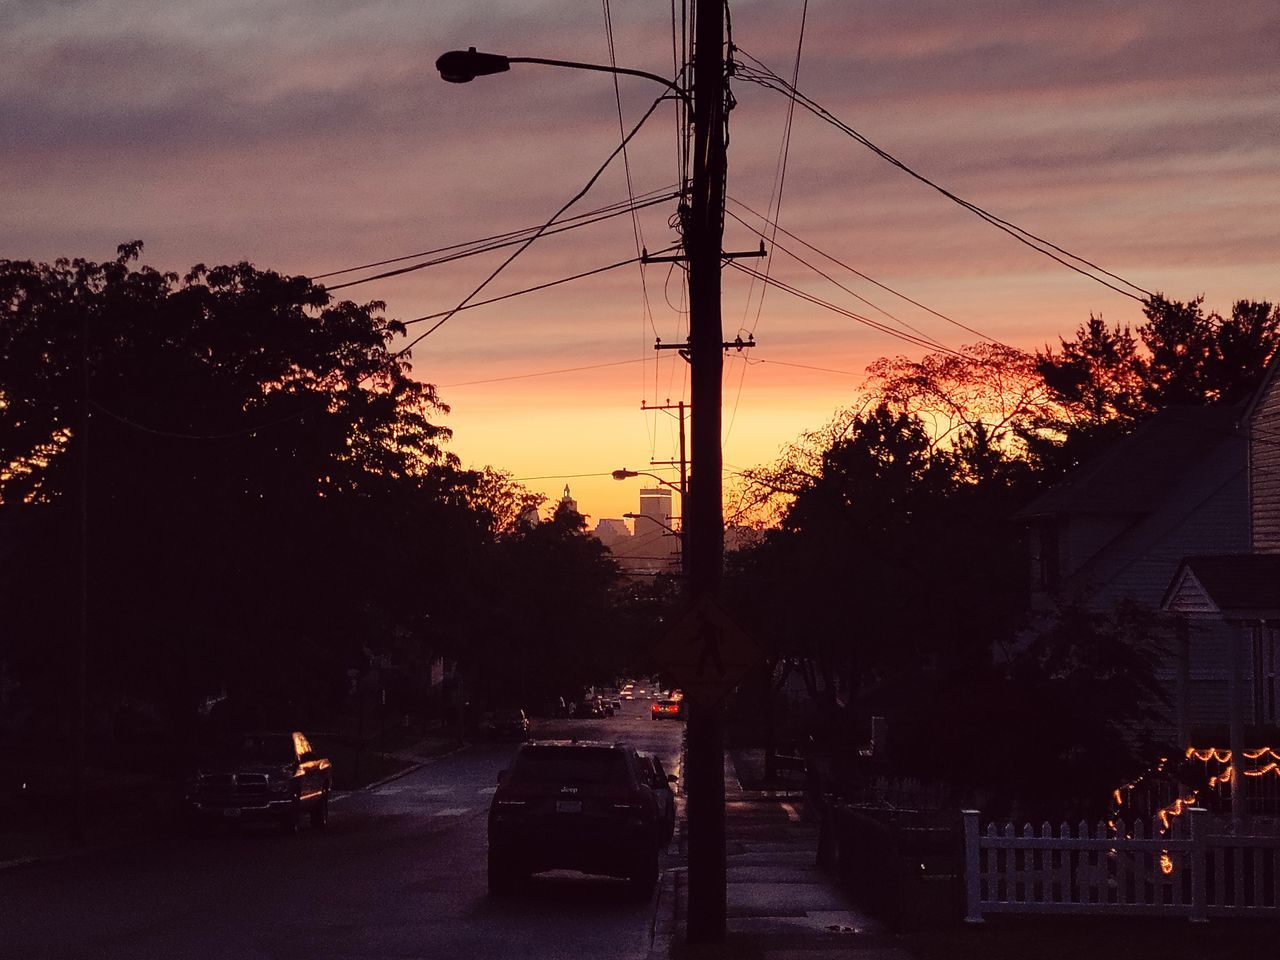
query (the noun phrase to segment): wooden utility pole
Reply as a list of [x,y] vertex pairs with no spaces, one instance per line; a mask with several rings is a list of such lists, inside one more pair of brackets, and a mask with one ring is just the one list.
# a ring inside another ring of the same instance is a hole
[[[683,228],[690,301],[689,355],[691,368],[691,470],[687,513],[688,581],[690,602],[719,599],[723,559],[723,525],[721,427],[722,330],[721,309],[721,263],[725,174],[726,75],[724,59],[724,0],[692,3],[696,23],[693,74],[693,166],[689,214]],[[725,794],[723,767],[724,715],[721,702],[691,702],[687,724],[688,940],[693,943],[716,941],[724,938],[726,913]]]
[[679,426],[679,461],[650,461],[650,466],[678,466],[680,471],[679,491],[680,495],[680,530],[679,537],[681,584],[681,589],[688,589],[689,554],[688,545],[689,538],[688,515],[689,510],[688,495],[688,462],[686,440],[686,414],[690,408],[683,400],[673,404],[650,405],[642,401],[641,410],[677,411]]

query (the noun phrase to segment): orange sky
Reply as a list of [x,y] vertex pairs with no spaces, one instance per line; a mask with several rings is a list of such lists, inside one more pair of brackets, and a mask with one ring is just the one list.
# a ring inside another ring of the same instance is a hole
[[[0,144],[0,258],[110,257],[121,240],[144,239],[146,261],[165,270],[247,258],[260,267],[309,275],[539,224],[573,194],[617,143],[620,125],[610,77],[529,66],[464,86],[442,84],[431,65],[438,52],[467,45],[517,55],[607,61],[600,0],[447,0],[322,6],[297,0],[194,2],[162,8],[132,0],[14,5],[0,9],[0,126],[20,133]],[[1146,287],[1226,311],[1234,298],[1276,298],[1280,258],[1280,63],[1274,54],[1280,19],[1275,3],[1242,0],[1214,8],[1193,0],[968,0],[810,0],[798,88],[945,187]],[[687,397],[681,362],[668,352],[655,362],[651,341],[683,339],[679,273],[628,268],[457,315],[413,351],[415,369],[452,405],[453,449],[469,464],[502,467],[555,500],[566,481],[592,519],[636,509],[640,481],[613,482],[608,471],[675,457],[673,421],[639,405]],[[1140,322],[1138,305],[1029,251],[805,113],[796,112],[779,219],[785,228],[869,275],[990,336],[1032,349],[1099,312],[1110,321]],[[724,334],[755,330],[751,365],[732,357],[725,376],[726,464],[756,465],[849,400],[872,358],[920,350],[771,289],[762,303],[739,276],[726,275]],[[776,93],[735,81],[728,196],[763,211],[774,195],[786,101]],[[537,242],[484,291],[489,297],[635,256],[633,224],[625,217]],[[339,295],[387,301],[389,314],[406,320],[454,306],[501,261],[493,254],[345,290]],[[888,324],[879,307],[952,347],[975,338],[846,273],[831,274],[875,305],[866,305],[776,250],[768,267],[774,276]],[[734,42],[787,77],[794,67],[802,0],[733,1]],[[664,0],[627,0],[612,9],[618,62],[660,73],[672,72],[670,5]],[[627,159],[637,193],[676,182],[674,110],[665,104],[636,139]],[[651,250],[673,243],[670,204],[642,212],[636,222]],[[626,178],[616,163],[572,213],[627,198]],[[624,79],[620,95],[628,127],[644,111],[658,88]],[[615,361],[609,368],[483,384],[468,382]],[[756,237],[731,219],[725,248],[753,248]]]

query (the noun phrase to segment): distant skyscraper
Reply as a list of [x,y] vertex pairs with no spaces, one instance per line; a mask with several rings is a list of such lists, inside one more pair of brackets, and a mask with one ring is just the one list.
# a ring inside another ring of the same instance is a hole
[[631,531],[622,519],[603,518],[598,520],[593,533],[605,546],[611,549],[630,540],[632,536]]
[[670,534],[673,527],[672,518],[672,492],[669,488],[660,487],[656,488],[641,488],[640,493],[640,516],[636,519],[635,533],[638,538],[643,537],[645,541],[646,553],[655,557],[669,557],[678,554],[679,545],[678,538]]

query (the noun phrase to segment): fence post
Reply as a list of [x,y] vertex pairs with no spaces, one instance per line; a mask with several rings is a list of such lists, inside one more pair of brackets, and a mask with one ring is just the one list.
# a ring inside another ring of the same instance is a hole
[[983,922],[980,904],[980,865],[981,861],[980,842],[979,810],[962,810],[965,852],[966,923],[979,924]]
[[1192,923],[1207,923],[1206,873],[1208,869],[1206,836],[1207,824],[1201,821],[1206,812],[1203,808],[1191,807],[1187,809],[1190,846],[1189,866],[1191,871],[1191,908],[1189,918]]

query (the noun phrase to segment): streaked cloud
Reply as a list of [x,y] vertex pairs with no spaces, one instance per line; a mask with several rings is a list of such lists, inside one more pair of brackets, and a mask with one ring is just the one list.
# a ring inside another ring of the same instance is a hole
[[[118,242],[140,236],[157,267],[248,258],[263,266],[307,274],[537,224],[572,194],[618,141],[618,121],[610,79],[529,66],[467,86],[443,85],[433,69],[434,56],[451,46],[600,62],[608,58],[598,0],[456,0],[349,3],[336,0],[208,0],[164,6],[130,0],[18,0],[0,10],[0,257],[109,256]],[[1280,263],[1280,59],[1280,6],[1249,0],[1214,6],[1188,0],[912,0],[811,0],[799,87],[873,140],[948,188],[1151,287],[1225,308],[1232,297],[1273,297]],[[945,312],[1025,346],[1044,343],[1094,312],[1132,322],[1137,305],[1057,269],[812,118],[797,112],[781,217],[788,229]],[[649,268],[647,313],[636,268],[459,315],[414,353],[423,375],[444,383],[646,354],[654,337],[680,338],[679,275]],[[459,453],[523,473],[586,472],[589,459],[639,463],[660,434],[635,408],[682,386],[683,372],[668,353],[662,367],[620,368],[457,395],[453,417]],[[772,290],[759,310],[759,289],[726,277],[725,330],[758,324],[759,354],[850,370],[903,345]],[[746,371],[726,460],[749,464],[822,419],[849,389],[839,378],[764,365]],[[762,210],[770,203],[786,100],[739,80],[728,192]],[[486,293],[502,293],[634,255],[632,227],[626,218],[535,244]],[[451,307],[500,261],[494,255],[355,289],[350,296],[387,299],[390,314],[409,318]],[[734,0],[734,41],[782,75],[791,75],[801,0]],[[669,3],[612,3],[619,60],[665,75],[672,71]],[[628,154],[637,190],[675,182],[673,110],[665,105]],[[864,312],[864,307],[779,253],[774,275]],[[954,344],[958,332],[864,284],[858,291]],[[626,116],[634,122],[657,91],[642,81],[620,82]],[[645,242],[655,249],[673,239],[664,208],[640,216]],[[621,170],[610,169],[581,210],[627,195]],[[542,463],[527,433],[565,434]],[[727,245],[754,245],[754,236],[731,221]],[[612,421],[604,450],[580,439]]]

